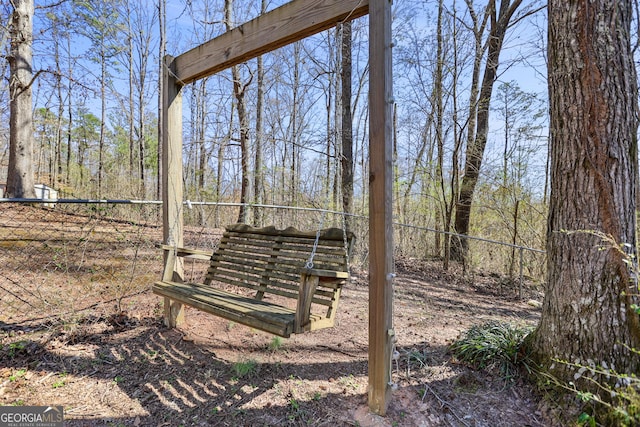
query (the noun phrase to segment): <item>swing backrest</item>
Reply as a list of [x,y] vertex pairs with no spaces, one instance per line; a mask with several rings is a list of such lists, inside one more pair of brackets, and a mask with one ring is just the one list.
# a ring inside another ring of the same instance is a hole
[[[336,272],[336,277],[348,278],[348,257],[354,238],[351,232],[345,240],[343,230],[339,228],[326,228],[317,233],[301,231],[291,227],[280,231],[274,227],[255,228],[245,224],[228,225],[216,251],[212,256],[204,284],[217,287],[221,284],[230,287],[240,288],[245,296],[252,294],[257,299],[276,297],[298,300],[301,269],[304,269],[311,255],[317,238],[317,244],[313,258],[313,269]],[[311,303],[330,307],[335,304],[336,291],[346,280],[320,281]]]

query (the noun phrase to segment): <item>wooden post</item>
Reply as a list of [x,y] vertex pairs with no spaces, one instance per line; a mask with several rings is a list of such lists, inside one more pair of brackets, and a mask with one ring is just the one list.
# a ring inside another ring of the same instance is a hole
[[391,375],[391,359],[395,334],[392,328],[393,304],[393,275],[394,270],[393,253],[392,199],[393,109],[391,23],[391,0],[369,0],[369,56],[370,78],[369,84],[370,140],[369,237],[369,365],[369,409],[379,415],[385,415],[389,404]]
[[[172,56],[166,56],[164,61],[163,76],[164,81],[163,108],[164,121],[162,125],[162,168],[163,172],[162,181],[163,211],[163,236],[164,244],[174,247],[183,247],[183,222],[182,145],[182,86],[175,77],[173,60]],[[164,304],[165,324],[169,327],[174,327],[184,322],[184,309],[182,304],[165,297]],[[183,278],[183,265],[182,258],[177,258],[172,279],[180,282]]]

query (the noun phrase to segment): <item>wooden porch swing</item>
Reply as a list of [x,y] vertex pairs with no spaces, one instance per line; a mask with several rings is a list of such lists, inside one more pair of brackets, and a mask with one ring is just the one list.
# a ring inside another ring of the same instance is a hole
[[[345,240],[343,229],[329,228],[312,232],[303,232],[291,227],[280,231],[274,227],[256,228],[243,224],[227,226],[216,251],[212,253],[163,245],[165,253],[165,265],[162,280],[155,283],[152,288],[154,293],[237,323],[287,338],[293,333],[301,333],[334,326],[341,290],[349,277],[348,259],[354,236],[350,232]],[[185,283],[173,275],[178,257],[197,259],[208,259],[210,263],[203,283]]]

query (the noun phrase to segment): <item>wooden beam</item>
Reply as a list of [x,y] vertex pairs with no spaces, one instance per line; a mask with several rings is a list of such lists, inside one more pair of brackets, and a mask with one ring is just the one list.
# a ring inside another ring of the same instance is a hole
[[244,24],[176,57],[174,62],[176,77],[181,84],[187,84],[258,56],[332,27],[339,23],[367,15],[369,0],[294,0]]
[[[163,238],[164,244],[173,247],[183,247],[183,178],[182,141],[182,87],[177,81],[175,77],[173,57],[167,56],[164,60],[163,76],[164,82],[163,105],[162,142],[162,168],[163,172],[162,181],[163,205]],[[179,302],[165,298],[164,302],[165,322],[168,327],[174,327],[184,322],[184,308]],[[183,262],[180,258],[176,260],[172,280],[181,281],[183,277]],[[165,251],[165,263],[169,261]]]
[[394,272],[393,251],[392,201],[393,107],[391,25],[391,0],[369,0],[369,65],[370,69],[369,94],[370,181],[369,194],[369,319],[369,409],[379,415],[385,415],[389,404],[391,386],[391,359],[395,337],[392,324],[393,310],[393,276]]

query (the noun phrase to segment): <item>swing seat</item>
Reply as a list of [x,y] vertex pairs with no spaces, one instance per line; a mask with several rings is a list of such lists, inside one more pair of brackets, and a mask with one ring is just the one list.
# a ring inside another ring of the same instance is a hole
[[[348,258],[355,237],[350,232],[345,240],[343,229],[329,228],[314,232],[300,231],[294,228],[280,230],[273,227],[255,228],[243,223],[227,226],[217,249],[214,253],[162,245],[165,255],[165,264],[162,280],[153,284],[153,292],[165,298],[165,323],[169,326],[175,326],[175,314],[171,304],[178,302],[241,324],[286,338],[293,333],[301,333],[334,326],[341,290],[349,277]],[[175,272],[177,260],[181,258],[204,259],[209,260],[209,267],[203,283],[183,283]],[[314,250],[313,267],[306,265]]]

